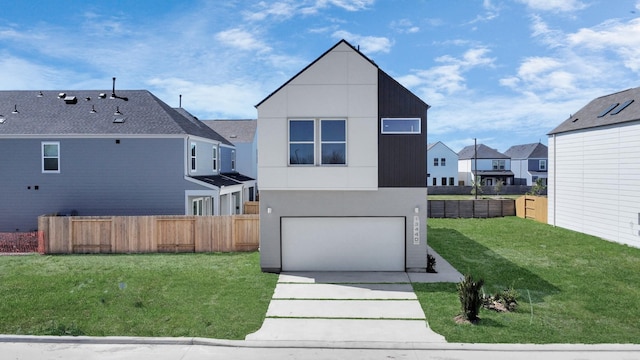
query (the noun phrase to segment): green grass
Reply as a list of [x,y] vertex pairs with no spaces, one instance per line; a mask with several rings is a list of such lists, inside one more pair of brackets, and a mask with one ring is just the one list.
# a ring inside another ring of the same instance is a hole
[[150,255],[0,256],[0,333],[7,334],[113,336],[136,336],[201,337],[231,339],[241,339],[260,328],[277,281],[277,275],[260,272],[258,253],[236,253],[232,254],[156,254]]
[[429,219],[428,236],[429,244],[463,274],[469,273],[485,280],[484,292],[491,294],[513,286],[519,293],[519,309],[513,313],[498,313],[483,309],[480,313],[481,320],[478,325],[457,324],[452,320],[460,311],[460,303],[457,297],[456,284],[413,284],[431,327],[451,342],[482,343],[640,343],[640,327],[637,322],[640,317],[640,250],[609,242],[590,236],[515,217],[490,219]]

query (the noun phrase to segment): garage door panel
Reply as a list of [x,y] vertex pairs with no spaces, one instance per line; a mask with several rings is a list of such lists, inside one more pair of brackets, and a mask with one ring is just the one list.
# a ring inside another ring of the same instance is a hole
[[319,217],[307,218],[289,217],[282,219],[282,271],[405,271],[405,217]]

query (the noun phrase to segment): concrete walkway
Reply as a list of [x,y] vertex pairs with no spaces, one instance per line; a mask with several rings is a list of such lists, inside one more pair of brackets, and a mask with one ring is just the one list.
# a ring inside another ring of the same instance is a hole
[[301,341],[324,342],[348,342],[445,343],[445,338],[431,330],[411,285],[411,282],[458,282],[463,276],[430,248],[430,253],[436,257],[436,273],[372,272],[302,272],[281,274],[263,324],[258,331],[245,337],[247,341]]

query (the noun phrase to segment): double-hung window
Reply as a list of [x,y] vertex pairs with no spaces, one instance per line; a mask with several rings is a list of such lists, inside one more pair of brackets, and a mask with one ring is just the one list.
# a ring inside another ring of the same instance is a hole
[[289,165],[346,165],[346,120],[342,119],[291,119],[289,122]]
[[492,162],[492,166],[493,170],[505,170],[505,160],[493,160]]
[[195,171],[197,169],[197,165],[196,156],[197,152],[196,143],[191,143],[190,146],[190,167],[192,171]]
[[231,169],[232,171],[236,171],[236,152],[235,150],[231,150]]
[[213,171],[217,171],[218,169],[218,150],[217,146],[214,145],[212,149],[212,169]]
[[446,158],[441,158],[440,160],[441,166],[446,166]]
[[60,142],[42,142],[42,173],[60,173]]
[[544,171],[542,170],[547,170],[547,161],[545,160],[539,160],[539,170]]
[[434,162],[434,166],[439,166],[439,159],[437,158],[433,158]]

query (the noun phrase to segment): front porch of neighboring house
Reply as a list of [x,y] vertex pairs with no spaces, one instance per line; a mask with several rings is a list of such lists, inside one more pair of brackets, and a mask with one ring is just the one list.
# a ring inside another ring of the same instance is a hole
[[256,180],[240,174],[229,174],[190,177],[191,179],[203,186],[209,188],[209,190],[189,190],[185,191],[185,214],[190,215],[235,215],[243,213],[243,203],[246,201],[253,201],[256,196]]
[[[514,185],[514,172],[507,170],[502,170],[498,171],[494,170],[486,171],[478,170],[477,175],[480,179],[480,183],[487,186],[491,186],[495,185],[500,181],[502,181],[503,185]],[[473,172],[470,176],[474,177]]]

